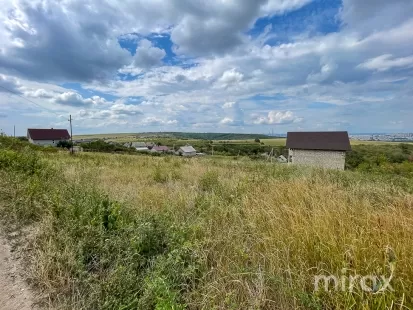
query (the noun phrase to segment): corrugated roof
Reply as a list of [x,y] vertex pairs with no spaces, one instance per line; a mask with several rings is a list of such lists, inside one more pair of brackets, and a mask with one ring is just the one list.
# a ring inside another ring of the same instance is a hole
[[179,148],[181,149],[179,150],[181,150],[186,153],[190,153],[195,152],[197,151],[191,146],[183,146]]
[[338,131],[334,132],[287,132],[287,140],[286,147],[293,149],[318,150],[323,150],[346,151],[351,150],[348,134],[346,131]]
[[146,147],[146,143],[144,142],[132,142],[131,146],[136,148],[137,147]]
[[29,137],[34,140],[66,140],[70,139],[70,136],[67,130],[68,129],[28,129],[28,137]]

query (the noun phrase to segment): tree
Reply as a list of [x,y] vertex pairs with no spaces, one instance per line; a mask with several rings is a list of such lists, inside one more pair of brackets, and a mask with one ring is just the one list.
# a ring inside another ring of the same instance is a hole
[[257,143],[260,143],[260,139],[259,138],[255,138],[255,140],[253,140]]
[[69,141],[66,140],[62,140],[57,143],[57,147],[64,148],[68,149],[72,147],[72,143]]

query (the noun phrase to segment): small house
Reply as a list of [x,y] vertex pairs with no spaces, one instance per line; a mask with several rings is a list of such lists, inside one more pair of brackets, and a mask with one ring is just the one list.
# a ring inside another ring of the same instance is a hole
[[130,147],[137,148],[142,148],[147,147],[145,142],[132,142],[130,145]]
[[61,141],[66,141],[70,140],[70,135],[66,129],[56,129],[50,128],[52,129],[27,129],[27,137],[30,143],[35,144],[41,146],[56,146]]
[[145,144],[148,149],[152,149],[155,145],[155,143],[153,142],[146,142]]
[[288,163],[293,164],[306,165],[331,169],[344,170],[345,164],[346,151],[352,150],[351,149],[348,133],[345,131],[339,131],[337,132],[288,132],[286,146],[288,149]]
[[189,157],[196,156],[196,151],[192,146],[189,145],[180,147],[177,152],[179,155]]
[[138,147],[134,148],[137,150],[135,151],[144,152],[148,152],[149,150],[146,146],[144,147]]
[[152,147],[151,152],[161,153],[165,153],[170,151],[168,147],[166,146],[156,146],[156,145]]

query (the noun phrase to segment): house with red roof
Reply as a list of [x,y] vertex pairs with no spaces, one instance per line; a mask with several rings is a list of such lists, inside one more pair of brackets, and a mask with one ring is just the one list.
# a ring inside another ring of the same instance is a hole
[[156,145],[152,147],[151,152],[164,153],[168,152],[170,151],[169,147],[165,146],[158,146]]
[[61,141],[66,141],[70,140],[70,135],[66,129],[56,129],[50,128],[52,129],[27,129],[27,137],[30,143],[42,146],[56,146]]

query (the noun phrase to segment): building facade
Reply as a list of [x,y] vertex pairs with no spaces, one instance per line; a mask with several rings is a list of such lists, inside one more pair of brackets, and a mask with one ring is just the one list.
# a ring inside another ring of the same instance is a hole
[[346,152],[342,151],[336,151],[314,150],[307,150],[293,149],[289,149],[290,164],[307,165],[323,168],[340,170],[344,170],[345,164]]
[[70,139],[70,135],[66,129],[56,129],[50,128],[52,129],[27,129],[27,137],[30,143],[35,144],[41,146],[56,146],[61,141],[67,141]]
[[187,157],[191,157],[196,156],[196,150],[191,146],[187,145],[179,148],[178,153],[179,155]]
[[347,132],[292,132],[287,134],[288,164],[304,165],[322,168],[340,170],[344,170],[345,166],[346,152],[351,150],[350,143]]

